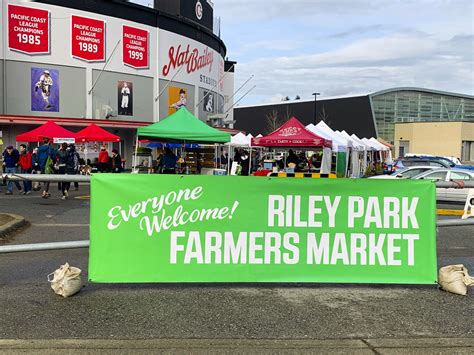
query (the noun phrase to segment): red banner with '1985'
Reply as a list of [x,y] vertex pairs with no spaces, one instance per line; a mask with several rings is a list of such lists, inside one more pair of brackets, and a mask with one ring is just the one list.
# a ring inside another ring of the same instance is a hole
[[40,9],[8,4],[8,16],[9,48],[15,50],[31,54],[38,54],[49,53],[50,43],[49,27],[50,23],[49,18],[49,11]]

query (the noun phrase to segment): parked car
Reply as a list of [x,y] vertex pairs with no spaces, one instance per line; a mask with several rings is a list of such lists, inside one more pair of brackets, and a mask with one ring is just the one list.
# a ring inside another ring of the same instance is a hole
[[392,167],[392,172],[395,172],[401,169],[414,166],[431,166],[434,168],[449,168],[452,166],[444,161],[427,158],[426,159],[418,158],[410,158],[408,159],[399,159],[395,161]]
[[407,153],[409,154],[405,154],[404,158],[430,158],[441,159],[445,159],[449,161],[455,165],[462,165],[461,161],[457,158],[452,156],[438,156],[429,154],[425,154]]
[[[438,181],[474,181],[474,172],[468,170],[458,169],[451,169],[442,168],[424,172],[412,178],[414,179],[420,179]],[[444,201],[465,202],[469,191],[470,190],[466,188],[462,189],[448,188],[436,188],[436,199],[440,201]]]
[[450,158],[442,156],[424,155],[407,155],[403,158],[406,160],[416,160],[421,159],[440,162],[441,163],[447,167],[455,168],[459,169],[470,170],[474,171],[474,166],[461,164],[461,162],[456,158]]
[[369,178],[374,179],[409,179],[424,172],[435,169],[437,167],[433,166],[429,166],[427,165],[425,166],[413,166],[405,168],[400,169],[388,175],[379,175],[371,177]]

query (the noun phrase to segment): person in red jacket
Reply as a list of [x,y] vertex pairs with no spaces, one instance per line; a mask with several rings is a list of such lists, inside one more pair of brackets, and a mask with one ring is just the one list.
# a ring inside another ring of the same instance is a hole
[[[32,157],[31,153],[27,150],[27,148],[25,144],[21,144],[20,147],[20,156],[19,160],[18,165],[20,169],[20,173],[25,174],[31,174],[32,172],[33,165],[32,164]],[[32,182],[27,180],[22,181],[24,185],[23,194],[27,195],[31,194],[32,188]]]
[[102,144],[98,159],[99,165],[99,170],[102,174],[103,173],[108,171],[109,159],[109,155],[106,149],[106,146]]

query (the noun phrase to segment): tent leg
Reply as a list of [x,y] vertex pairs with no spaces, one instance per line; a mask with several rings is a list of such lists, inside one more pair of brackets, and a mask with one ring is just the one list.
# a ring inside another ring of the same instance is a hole
[[231,152],[230,148],[231,148],[229,144],[228,149],[228,153],[227,168],[227,175],[230,176],[230,156]]
[[133,167],[133,171],[131,172],[134,172],[136,168],[137,164],[138,145],[139,141],[138,143],[138,134],[136,137],[135,152],[134,151]]
[[250,177],[251,174],[252,164],[252,148],[250,148],[249,157],[249,169],[248,173]]

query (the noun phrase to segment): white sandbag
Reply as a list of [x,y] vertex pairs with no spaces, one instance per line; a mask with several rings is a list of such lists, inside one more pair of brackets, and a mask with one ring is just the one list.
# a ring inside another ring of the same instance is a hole
[[55,293],[64,297],[68,297],[78,293],[82,286],[81,275],[81,269],[71,266],[67,263],[66,263],[63,265],[53,273],[48,275],[48,280],[51,284],[51,286]]
[[468,271],[461,263],[457,265],[450,265],[442,267],[439,271],[438,280],[439,285],[445,290],[452,293],[462,295],[467,295],[467,286],[474,285],[474,278],[469,276]]

